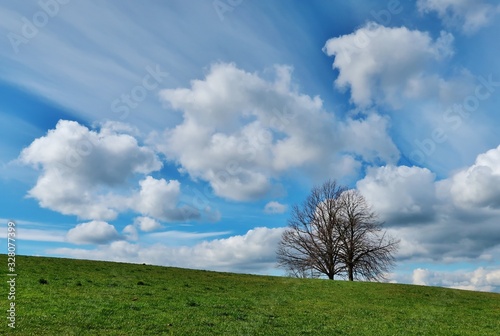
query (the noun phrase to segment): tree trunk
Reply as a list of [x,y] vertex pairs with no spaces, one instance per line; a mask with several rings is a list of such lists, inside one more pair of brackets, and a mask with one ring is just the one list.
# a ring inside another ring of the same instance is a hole
[[353,281],[354,280],[353,273],[353,269],[352,265],[349,265],[348,268],[348,273],[349,281]]
[[329,279],[332,280],[334,280],[334,274],[332,273],[328,273],[330,274],[327,274]]

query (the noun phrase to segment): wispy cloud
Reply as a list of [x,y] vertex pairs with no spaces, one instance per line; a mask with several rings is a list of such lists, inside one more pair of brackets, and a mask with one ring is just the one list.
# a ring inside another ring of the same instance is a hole
[[174,231],[169,231],[159,232],[147,234],[147,237],[153,238],[159,240],[165,238],[175,240],[199,240],[213,237],[229,235],[232,231],[208,232],[194,232],[178,231],[172,230]]
[[280,214],[286,212],[287,208],[287,205],[279,203],[280,202],[274,201],[270,201],[272,202],[267,203],[264,208],[264,212],[270,214]]
[[467,34],[472,34],[476,32],[480,29],[488,25],[500,11],[500,5],[495,5],[483,0],[463,0],[459,1],[449,0],[417,0],[417,9],[422,13],[436,12],[447,27],[460,29]]

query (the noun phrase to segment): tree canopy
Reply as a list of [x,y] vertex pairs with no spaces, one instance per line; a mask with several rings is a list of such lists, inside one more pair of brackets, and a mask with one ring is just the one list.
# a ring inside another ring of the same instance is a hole
[[330,180],[314,188],[301,206],[295,205],[292,209],[291,217],[288,221],[288,227],[284,232],[277,251],[278,265],[287,270],[289,274],[297,276],[313,276],[324,275],[332,280],[338,274],[350,280],[358,279],[375,280],[383,279],[384,275],[394,264],[393,254],[397,249],[400,242],[388,235],[364,198],[357,190],[350,190],[343,186],[339,186],[335,181]]

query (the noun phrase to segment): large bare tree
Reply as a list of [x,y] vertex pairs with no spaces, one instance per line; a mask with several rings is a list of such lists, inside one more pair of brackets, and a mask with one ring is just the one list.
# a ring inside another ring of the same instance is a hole
[[338,235],[340,238],[338,258],[343,267],[342,271],[347,277],[351,281],[358,279],[378,280],[383,279],[384,274],[393,266],[394,262],[393,254],[398,249],[399,241],[389,236],[382,229],[382,223],[378,221],[375,213],[371,210],[364,197],[356,190],[349,190],[342,193],[338,201],[341,209],[338,222],[336,220]]
[[329,180],[321,185],[313,188],[310,194],[300,207],[296,205],[292,209],[292,215],[288,222],[288,227],[284,232],[277,251],[278,265],[286,269],[291,274],[303,276],[307,274],[324,274],[330,279],[334,279],[335,275],[341,274],[351,280],[364,278],[369,279],[379,279],[394,264],[393,253],[397,248],[399,242],[389,237],[381,230],[381,223],[377,221],[375,214],[371,211],[364,198],[358,192],[339,185],[334,181]]
[[278,264],[292,274],[306,274],[310,272],[318,272],[325,275],[331,279],[342,270],[342,266],[339,262],[339,239],[336,221],[340,210],[338,201],[345,188],[338,186],[335,181],[327,181],[323,185],[313,188],[310,194],[300,207],[296,205],[292,208],[291,217],[288,222],[288,227],[284,232],[277,251]]

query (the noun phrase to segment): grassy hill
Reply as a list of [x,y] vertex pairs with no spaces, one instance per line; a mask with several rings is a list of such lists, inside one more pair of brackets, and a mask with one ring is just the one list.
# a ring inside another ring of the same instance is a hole
[[[7,327],[8,284],[2,280],[0,299],[2,312],[0,334],[26,335],[334,335],[500,335],[500,294],[406,285],[284,278],[223,273],[144,265],[37,257],[17,256],[16,305],[16,330]],[[4,270],[7,264],[6,255],[0,255],[0,261]]]

